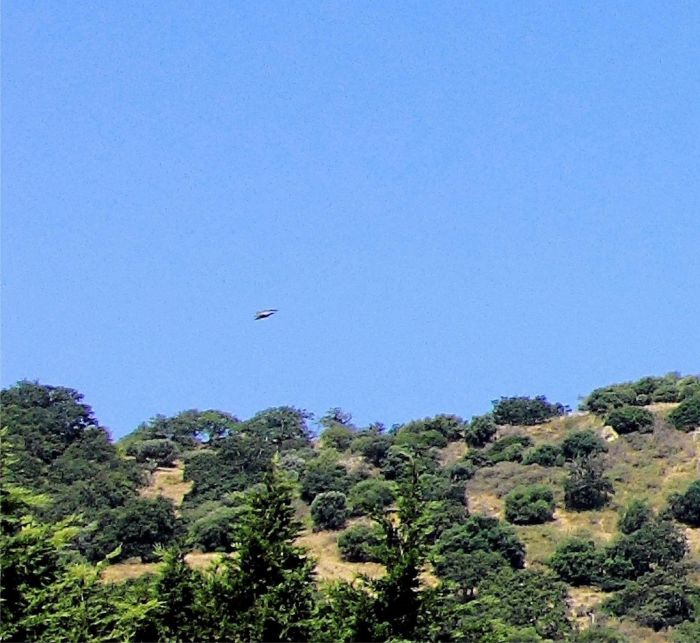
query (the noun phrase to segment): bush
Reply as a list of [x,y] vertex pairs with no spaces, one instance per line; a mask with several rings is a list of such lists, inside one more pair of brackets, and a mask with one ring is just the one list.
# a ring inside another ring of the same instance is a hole
[[496,424],[523,425],[533,425],[540,424],[553,417],[565,415],[568,409],[564,405],[557,403],[549,403],[544,395],[532,398],[524,397],[502,397],[498,400],[494,400],[493,418]]
[[[428,432],[435,432],[440,434],[447,441],[452,441],[461,439],[464,427],[464,423],[462,419],[455,415],[441,414],[433,417],[408,422],[399,429],[399,435],[405,433],[422,434]],[[431,439],[436,440],[436,438]]]
[[564,486],[565,496],[565,505],[568,510],[580,511],[598,509],[604,506],[609,502],[613,489],[611,482],[603,476],[601,464],[589,458],[575,465],[566,481]]
[[626,434],[634,432],[647,433],[652,431],[654,419],[652,414],[647,410],[639,407],[631,406],[625,406],[611,411],[606,418],[606,423],[614,429],[618,434]]
[[618,524],[618,530],[624,534],[630,534],[638,530],[651,521],[654,517],[653,512],[647,503],[643,501],[636,500],[629,504],[620,517]]
[[350,562],[380,562],[379,548],[381,547],[383,540],[381,532],[377,527],[372,527],[362,524],[358,524],[350,527],[341,533],[337,542],[341,559]]
[[607,451],[607,445],[594,431],[588,429],[572,433],[565,438],[561,444],[561,449],[565,459],[571,461],[589,457]]
[[375,512],[380,511],[392,504],[394,497],[391,484],[385,480],[374,478],[357,483],[350,491],[349,496],[349,501],[352,515],[370,515]]
[[336,491],[329,491],[317,495],[311,505],[311,514],[314,524],[314,531],[326,529],[331,530],[336,530],[341,529],[345,526],[348,512],[346,495]]
[[532,449],[526,452],[523,457],[523,464],[528,465],[537,464],[544,467],[551,467],[562,466],[564,463],[564,456],[560,446],[549,444],[545,444]]
[[700,480],[695,480],[688,488],[684,494],[672,494],[669,499],[669,506],[672,514],[675,519],[692,527],[700,527]]
[[533,445],[532,439],[527,436],[517,435],[512,435],[500,439],[496,442],[483,453],[489,463],[494,464],[507,461],[514,462],[521,462],[525,448]]
[[668,418],[675,428],[686,432],[690,432],[696,428],[700,427],[700,394],[695,394],[680,403],[678,407],[668,414]]
[[518,486],[505,497],[505,519],[515,524],[540,524],[552,520],[555,507],[553,493],[549,487],[542,485]]
[[487,414],[480,416],[475,416],[465,429],[465,440],[468,445],[475,448],[481,448],[490,441],[497,431],[497,427],[491,414]]
[[396,434],[395,444],[398,445],[418,450],[433,448],[443,448],[447,446],[448,440],[443,434],[438,431],[430,429],[419,432],[411,430],[402,429]]
[[580,538],[572,538],[559,545],[548,564],[563,581],[575,586],[593,584],[601,575],[601,563],[593,541]]

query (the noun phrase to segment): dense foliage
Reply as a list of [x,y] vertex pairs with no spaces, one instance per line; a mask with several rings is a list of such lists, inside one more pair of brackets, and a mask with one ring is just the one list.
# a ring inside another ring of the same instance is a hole
[[[600,420],[572,417],[550,422],[568,410],[543,398],[500,398],[492,412],[466,423],[457,415],[441,414],[385,429],[381,424],[355,427],[349,414],[335,407],[320,419],[320,439],[315,439],[308,427],[310,413],[290,407],[269,408],[244,421],[227,412],[188,410],[171,417],[154,416],[115,446],[76,390],[24,381],[2,392],[3,429],[0,438],[0,599],[2,640],[63,641],[341,641],[483,641],[487,643],[542,641],[622,641],[615,624],[600,611],[655,629],[673,628],[671,637],[682,643],[697,640],[698,587],[692,581],[685,528],[700,528],[700,480],[666,498],[656,493],[653,505],[618,491],[628,504],[620,511],[615,533],[605,540],[588,530],[555,545],[538,562],[535,538],[558,527],[530,527],[553,518],[555,498],[563,496],[567,510],[584,511],[605,507],[629,469],[624,454],[661,435],[691,440],[668,427],[665,417],[687,430],[700,384],[697,378],[672,375],[598,389],[585,402],[620,433],[657,429],[652,437],[607,443],[600,438]],[[381,574],[321,583],[315,573],[316,561],[300,543],[316,540],[348,563],[376,563],[361,569]],[[594,609],[604,624],[578,632],[567,611],[568,586],[591,585],[605,592],[603,606]],[[147,575],[121,583],[106,582],[102,574],[118,560],[155,562]],[[160,481],[181,471],[191,489],[177,506],[158,492]],[[207,569],[189,565],[191,551],[221,552]],[[674,411],[640,408],[658,401],[680,403]],[[497,513],[490,498],[496,498],[507,522],[481,512]],[[601,513],[579,516],[583,524],[600,520]]]

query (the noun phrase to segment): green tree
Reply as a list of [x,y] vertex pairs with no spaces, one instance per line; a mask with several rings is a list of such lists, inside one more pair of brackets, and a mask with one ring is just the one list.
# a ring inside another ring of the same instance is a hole
[[601,508],[608,503],[613,492],[612,483],[604,476],[601,464],[592,458],[575,462],[564,485],[565,497],[565,505],[568,510],[583,511]]
[[560,446],[549,444],[544,444],[524,452],[523,464],[528,465],[537,464],[544,467],[551,467],[562,466],[564,463],[564,458],[562,450]]
[[332,456],[322,454],[307,463],[307,467],[301,477],[301,498],[306,502],[311,503],[318,494],[333,491],[347,493],[351,485],[351,480],[345,467],[337,462]]
[[356,524],[343,531],[338,538],[337,543],[341,559],[351,562],[380,562],[379,549],[383,541],[381,531],[376,526],[371,526],[364,524]]
[[344,493],[334,491],[329,491],[317,495],[311,504],[311,514],[314,524],[314,530],[337,530],[341,529],[345,526],[348,514],[347,499]]
[[654,516],[652,509],[647,502],[639,500],[634,500],[625,508],[618,521],[618,528],[621,533],[626,534],[630,534],[638,530],[653,520]]
[[352,515],[370,515],[382,510],[392,504],[394,500],[394,493],[391,483],[379,478],[374,478],[362,481],[353,486],[349,493],[349,501]]
[[315,597],[314,561],[295,541],[302,527],[295,518],[291,483],[275,463],[263,477],[263,484],[250,493],[249,508],[240,528],[240,543],[235,558],[224,559],[208,577],[199,599],[207,608],[198,634],[200,639],[243,641],[291,641],[308,640],[312,631]]
[[563,581],[575,586],[595,584],[602,574],[600,557],[592,540],[574,537],[559,545],[548,564]]
[[672,514],[675,519],[692,527],[700,527],[700,480],[697,480],[690,484],[687,490],[682,494],[672,494],[669,498],[669,506]]
[[491,414],[485,414],[485,415],[473,417],[471,421],[464,430],[465,441],[470,447],[481,448],[487,444],[497,432],[497,427]]
[[569,434],[561,443],[561,449],[564,456],[567,461],[574,461],[594,456],[607,451],[607,445],[594,431],[587,429]]
[[614,429],[618,434],[626,434],[634,432],[647,433],[652,431],[654,419],[652,414],[646,409],[634,406],[625,406],[611,410],[606,419],[606,423]]
[[669,413],[668,418],[676,429],[689,432],[700,426],[700,391],[682,401],[674,410]]
[[518,486],[505,497],[505,519],[515,524],[540,524],[552,520],[555,508],[553,491],[545,485]]
[[686,570],[677,564],[649,572],[637,581],[632,581],[604,603],[604,608],[616,616],[628,616],[642,625],[658,630],[679,624],[694,617],[694,610],[691,599],[693,591],[686,579]]
[[548,402],[545,396],[540,395],[533,398],[524,396],[518,397],[502,397],[498,400],[493,400],[493,418],[496,424],[509,425],[533,425],[540,424],[553,417],[564,415],[569,411],[563,404]]

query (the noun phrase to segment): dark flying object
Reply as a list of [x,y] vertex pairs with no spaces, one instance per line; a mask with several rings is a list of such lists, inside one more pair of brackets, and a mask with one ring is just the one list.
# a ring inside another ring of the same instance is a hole
[[258,320],[265,319],[271,316],[277,312],[277,309],[266,309],[264,310],[258,311],[255,315],[255,320]]

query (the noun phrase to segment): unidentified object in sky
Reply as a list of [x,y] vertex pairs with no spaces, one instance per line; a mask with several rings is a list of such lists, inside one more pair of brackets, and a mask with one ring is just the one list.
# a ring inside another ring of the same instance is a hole
[[265,319],[271,316],[277,312],[277,309],[266,309],[256,312],[255,316],[255,320]]

